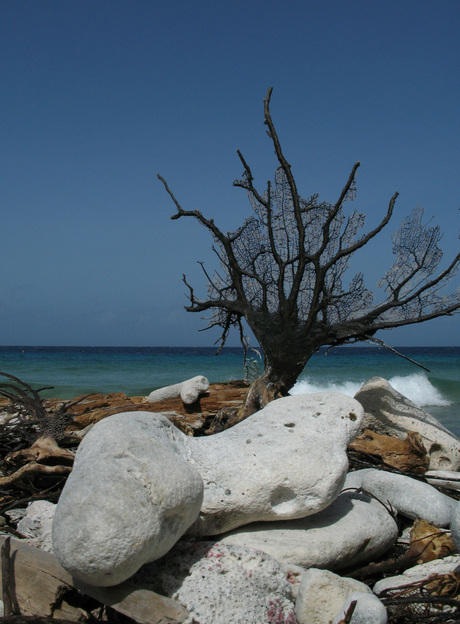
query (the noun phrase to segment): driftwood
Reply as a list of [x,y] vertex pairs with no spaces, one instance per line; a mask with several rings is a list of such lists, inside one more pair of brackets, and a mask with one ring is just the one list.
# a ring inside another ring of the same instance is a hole
[[180,624],[188,615],[185,609],[177,602],[154,592],[147,586],[127,582],[111,587],[92,587],[77,582],[61,567],[53,554],[36,548],[20,540],[0,536],[0,544],[2,548],[2,573],[1,584],[4,602],[10,612],[4,615],[18,614],[28,616],[50,617],[72,621],[82,620],[82,609],[72,605],[78,595],[88,596],[118,612],[142,624]]

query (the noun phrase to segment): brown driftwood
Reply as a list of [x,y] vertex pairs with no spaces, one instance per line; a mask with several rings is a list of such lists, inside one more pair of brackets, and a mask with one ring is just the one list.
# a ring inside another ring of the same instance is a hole
[[23,478],[38,475],[68,475],[72,469],[70,466],[50,466],[32,461],[24,465],[12,474],[8,476],[0,478],[0,487],[8,486]]
[[7,460],[16,460],[21,459],[27,461],[45,462],[51,460],[58,460],[63,461],[67,464],[73,464],[75,453],[65,448],[61,448],[51,436],[47,435],[43,435],[38,438],[34,442],[30,447],[13,452],[7,456]]
[[180,624],[187,617],[187,613],[181,605],[173,600],[162,596],[144,586],[127,582],[111,587],[90,587],[77,582],[61,567],[53,554],[35,548],[20,540],[0,536],[0,546],[10,543],[10,553],[2,551],[2,577],[0,585],[5,589],[4,579],[8,581],[7,598],[13,611],[19,609],[21,615],[47,617],[77,621],[82,616],[82,611],[66,601],[65,594],[79,593],[90,597],[141,624]]

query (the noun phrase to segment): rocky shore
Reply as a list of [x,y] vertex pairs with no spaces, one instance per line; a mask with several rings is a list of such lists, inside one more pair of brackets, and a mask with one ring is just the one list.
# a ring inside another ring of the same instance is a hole
[[[353,399],[333,392],[280,398],[233,427],[226,428],[220,410],[237,408],[248,387],[242,382],[206,386],[202,379],[183,387],[173,387],[149,397],[130,397],[120,394],[91,396],[76,402],[64,436],[79,450],[58,502],[38,500],[4,513],[17,536],[55,558],[81,593],[91,595],[144,590],[178,607],[175,618],[163,619],[164,602],[150,616],[134,617],[137,621],[207,624],[321,624],[429,621],[433,614],[459,618],[460,547],[460,441],[429,414],[416,406],[380,378],[369,379]],[[62,400],[47,400],[49,413],[60,411]]]

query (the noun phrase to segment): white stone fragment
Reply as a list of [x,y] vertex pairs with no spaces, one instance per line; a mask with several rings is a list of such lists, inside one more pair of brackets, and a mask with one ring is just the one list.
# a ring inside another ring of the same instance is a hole
[[363,429],[368,428],[381,434],[392,435],[404,439],[409,431],[419,432],[430,459],[429,467],[431,470],[444,469],[457,471],[460,467],[460,441],[454,434],[449,431],[435,418],[398,392],[385,379],[375,376],[364,384],[355,397],[363,406],[365,411],[365,417],[363,423]]
[[52,552],[52,544],[51,533],[53,518],[55,513],[56,507],[54,503],[44,500],[39,500],[29,503],[24,516],[19,521],[17,527],[18,532],[22,534],[30,542],[36,547],[49,552]]
[[296,613],[298,624],[329,624],[342,610],[351,595],[366,596],[372,596],[372,591],[364,584],[356,580],[339,576],[327,570],[312,568],[305,572],[301,581],[296,602]]
[[362,487],[383,502],[387,502],[399,513],[411,519],[423,519],[440,527],[449,526],[456,501],[439,491],[431,485],[407,476],[384,471],[376,470],[365,475],[362,480]]
[[351,618],[349,621],[350,624],[387,624],[388,620],[387,610],[381,601],[374,595],[369,594],[362,592],[354,592],[349,595],[342,609],[333,620],[332,624],[341,624],[346,616],[352,602],[356,602],[356,604]]
[[451,490],[458,491],[460,490],[460,472],[455,471],[443,470],[432,470],[425,472],[424,476],[429,484]]
[[278,563],[268,556],[253,550],[224,545],[219,542],[190,542],[182,539],[162,560],[144,567],[140,573],[142,579],[154,582],[156,591],[179,601],[188,611],[190,616],[183,624],[279,624],[296,624],[294,599],[292,593],[292,587]]
[[454,506],[451,518],[450,526],[451,532],[452,537],[457,548],[460,552],[460,501],[457,501]]
[[209,388],[209,382],[207,378],[203,376],[197,376],[179,383],[164,387],[151,392],[147,397],[148,402],[156,402],[174,398],[181,398],[184,404],[191,404],[195,402],[201,394],[205,393]]
[[267,553],[279,562],[285,570],[291,570],[298,566],[305,568],[314,567],[338,569],[355,565],[373,560],[388,550],[398,537],[398,525],[382,504],[372,498],[358,492],[348,491],[342,493],[333,503],[321,512],[302,519],[279,522],[254,523],[231,532],[221,538],[222,543],[253,548]]
[[422,564],[418,565],[406,570],[403,574],[382,579],[375,584],[372,591],[378,596],[384,592],[414,583],[418,583],[428,578],[433,574],[442,575],[460,571],[460,555],[453,555],[442,559],[438,559]]
[[91,585],[105,586],[117,584],[127,579],[143,564],[165,555],[197,517],[202,502],[203,482],[195,468],[177,450],[175,441],[185,436],[164,417],[143,412],[135,412],[128,414],[119,414],[105,419],[96,424],[83,440],[77,452],[74,467],[68,478],[57,506],[53,524],[53,550],[62,566],[79,580]]

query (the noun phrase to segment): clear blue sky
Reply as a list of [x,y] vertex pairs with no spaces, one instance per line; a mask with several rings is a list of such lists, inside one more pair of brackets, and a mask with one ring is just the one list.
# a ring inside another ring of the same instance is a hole
[[[242,150],[262,189],[277,164],[263,125],[263,98],[269,86],[274,87],[270,110],[303,196],[318,192],[323,200],[335,201],[356,159],[361,161],[355,207],[367,215],[366,228],[376,226],[396,189],[400,194],[393,223],[372,247],[358,257],[372,289],[392,260],[390,234],[413,208],[420,204],[444,232],[445,261],[458,251],[460,191],[460,5],[457,0],[338,1],[210,0],[2,0],[0,7],[1,178],[0,311],[0,345],[212,345],[218,334],[197,331],[205,322],[182,309],[186,302],[182,273],[204,294],[204,281],[197,260],[215,265],[209,234],[192,220],[170,221],[173,207],[155,173],[162,173],[185,208],[201,210],[225,230],[236,228],[250,212],[245,193],[231,184],[243,172],[235,150]],[[392,345],[460,345],[460,315],[382,335]],[[450,288],[459,288],[458,276]]]

